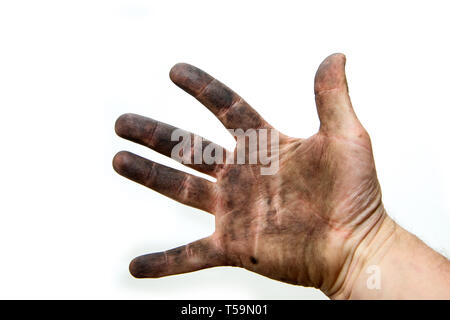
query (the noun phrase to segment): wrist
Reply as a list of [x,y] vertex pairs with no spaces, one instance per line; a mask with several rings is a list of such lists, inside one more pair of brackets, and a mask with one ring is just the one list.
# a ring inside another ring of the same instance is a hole
[[380,220],[360,242],[349,259],[348,268],[343,268],[344,280],[341,286],[328,296],[332,299],[435,299],[450,298],[450,262],[444,257],[430,248],[419,239],[398,225],[384,212]]
[[345,250],[348,252],[337,276],[334,285],[323,292],[332,299],[352,299],[356,288],[359,288],[362,278],[367,278],[367,270],[376,269],[377,264],[373,261],[380,261],[387,253],[394,242],[398,232],[398,226],[387,214],[382,204],[380,204],[377,209],[364,224],[359,225],[355,230],[351,238],[348,239]]
[[[332,299],[355,299],[362,298],[360,293],[365,291],[373,290],[376,295],[381,285],[377,278],[381,273],[380,264],[386,255],[388,255],[393,245],[401,235],[399,232],[399,226],[386,213],[383,208],[379,219],[365,236],[356,242],[357,243],[354,249],[348,257],[348,261],[341,271],[343,278],[342,283],[336,291],[328,296]],[[374,278],[370,279],[371,275]]]

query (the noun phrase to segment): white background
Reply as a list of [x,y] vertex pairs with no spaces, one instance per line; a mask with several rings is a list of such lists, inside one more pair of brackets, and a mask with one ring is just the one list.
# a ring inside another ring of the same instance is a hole
[[240,269],[216,268],[189,274],[153,280],[136,280],[128,274],[128,263],[134,256],[175,247],[213,233],[213,216],[182,205],[117,175],[112,169],[111,160],[116,152],[125,149],[177,168],[184,167],[149,150],[114,136],[114,120],[122,113],[132,112],[148,116],[195,132],[231,148],[234,140],[207,109],[170,82],[168,75],[171,66],[178,62],[189,62],[207,71],[237,91],[277,128],[288,135],[308,137],[318,129],[313,93],[313,78],[317,67],[326,56],[334,52],[347,54],[347,73],[351,96],[358,116],[371,135],[385,206],[392,217],[431,246],[448,256],[450,249],[450,205],[449,98],[450,75],[449,7],[439,1],[307,1],[132,1],[1,1],[0,6],[0,165],[0,298],[149,298],[319,299],[326,298],[320,291],[280,283]]

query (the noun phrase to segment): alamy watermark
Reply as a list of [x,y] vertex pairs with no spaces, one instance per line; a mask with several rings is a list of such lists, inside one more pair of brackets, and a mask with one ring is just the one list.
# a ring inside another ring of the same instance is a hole
[[260,171],[261,175],[273,175],[279,170],[279,131],[272,129],[249,129],[245,131],[242,129],[227,129],[237,139],[237,146],[234,152],[228,151],[213,143],[205,144],[206,141],[197,136],[193,136],[189,133],[181,129],[177,129],[172,132],[171,140],[180,142],[173,147],[170,157],[184,164],[243,164],[260,165]]
[[370,274],[366,282],[366,285],[369,290],[380,290],[381,288],[381,269],[379,266],[375,265],[369,265],[365,271],[366,274]]

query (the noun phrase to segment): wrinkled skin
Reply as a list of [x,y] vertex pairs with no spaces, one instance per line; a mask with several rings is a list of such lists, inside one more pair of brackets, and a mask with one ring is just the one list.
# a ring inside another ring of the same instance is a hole
[[[136,277],[158,277],[189,272],[215,266],[239,266],[277,280],[294,284],[319,288],[330,295],[341,287],[354,257],[355,250],[367,234],[385,215],[381,200],[381,193],[376,174],[369,136],[356,117],[349,98],[345,73],[345,55],[335,54],[325,59],[316,73],[315,86],[316,103],[321,125],[318,133],[306,139],[288,137],[280,133],[279,150],[279,169],[274,175],[260,175],[260,164],[190,164],[191,167],[216,178],[216,183],[169,168],[127,152],[118,152],[113,161],[113,166],[118,173],[180,202],[215,214],[215,232],[210,236],[187,245],[164,252],[149,254],[134,259],[130,265],[130,272]],[[186,64],[176,64],[169,75],[174,83],[196,98],[217,116],[228,129],[273,128],[238,95],[203,71]],[[171,141],[170,136],[175,128],[148,118],[126,113],[116,121],[116,131],[119,136],[144,145],[168,156],[177,141]]]

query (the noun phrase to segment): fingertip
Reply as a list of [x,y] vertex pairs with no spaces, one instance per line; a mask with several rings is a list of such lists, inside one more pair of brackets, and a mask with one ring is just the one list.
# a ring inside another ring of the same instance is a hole
[[348,91],[346,77],[345,72],[346,56],[341,53],[334,53],[327,57],[320,65],[316,73],[315,77],[315,81],[314,90],[316,94],[325,91],[336,89],[344,89]]
[[177,83],[177,81],[188,69],[194,67],[186,63],[181,62],[176,64],[170,69],[169,76],[171,80],[175,83]]
[[146,272],[146,266],[139,257],[137,257],[132,260],[129,265],[129,271],[132,276],[139,279],[147,277],[145,276]]
[[346,59],[346,55],[344,53],[338,52],[336,53],[334,53],[329,56],[330,57],[342,59],[344,62],[345,64]]
[[209,83],[214,79],[205,72],[198,68],[192,65],[185,63],[178,63],[171,68],[169,75],[170,79],[179,87],[191,95],[195,96]]
[[114,157],[112,162],[114,170],[119,174],[123,174],[130,165],[131,159],[131,153],[126,151],[119,151]]
[[131,113],[125,113],[127,114],[123,114],[119,117],[117,119],[114,126],[116,134],[122,138],[126,130],[129,126],[128,124],[137,116]]
[[346,58],[345,54],[337,52],[338,53],[334,53],[325,58],[324,60],[321,64],[321,67],[323,64],[332,63],[337,63],[345,65],[346,59]]

